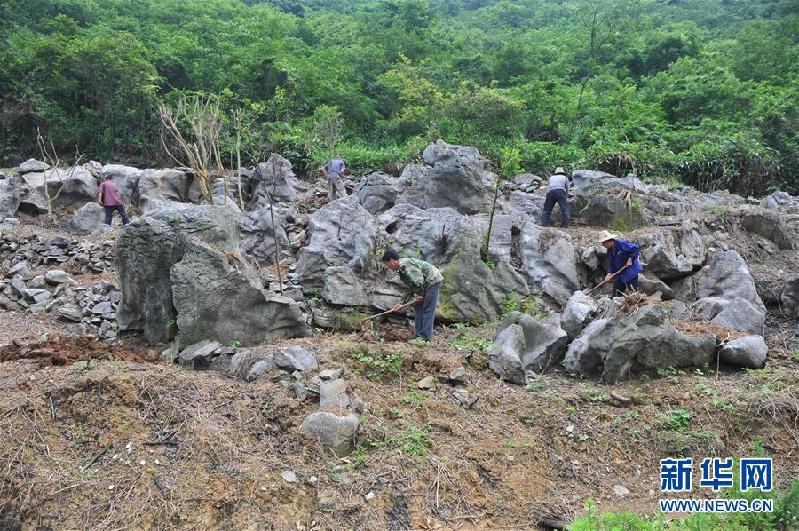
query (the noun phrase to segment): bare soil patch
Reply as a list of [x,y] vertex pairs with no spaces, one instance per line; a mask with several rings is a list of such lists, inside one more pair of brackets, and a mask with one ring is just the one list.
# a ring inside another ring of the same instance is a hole
[[59,366],[70,365],[78,361],[103,360],[142,362],[158,362],[160,358],[159,354],[153,350],[143,351],[137,351],[121,345],[110,345],[88,337],[58,336],[47,340],[25,345],[14,342],[8,345],[0,346],[0,362],[28,359],[37,361],[40,367],[47,366]]

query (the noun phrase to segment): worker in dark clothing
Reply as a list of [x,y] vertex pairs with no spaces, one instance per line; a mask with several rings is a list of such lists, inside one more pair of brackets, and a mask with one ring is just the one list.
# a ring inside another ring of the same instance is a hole
[[541,226],[549,226],[551,213],[556,203],[560,206],[562,217],[562,227],[567,227],[569,224],[569,217],[568,194],[570,187],[569,178],[563,167],[557,167],[554,174],[550,177],[549,186],[542,213]]
[[634,243],[621,239],[617,235],[604,231],[598,238],[607,251],[609,263],[605,281],[613,280],[613,296],[622,296],[626,291],[638,291],[638,274],[644,270],[639,261],[639,247]]
[[[382,260],[390,270],[399,272],[400,278],[407,288],[407,292],[403,302],[415,301],[414,307],[415,327],[416,337],[427,341],[431,340],[436,309],[438,302],[440,288],[444,278],[441,273],[436,267],[429,263],[415,258],[400,258],[396,251],[390,249],[385,251]],[[402,304],[398,304],[392,310],[398,309]]]

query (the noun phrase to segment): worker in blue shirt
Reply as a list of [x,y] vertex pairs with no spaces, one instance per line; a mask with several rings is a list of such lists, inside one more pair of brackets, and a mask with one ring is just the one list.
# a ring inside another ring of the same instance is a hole
[[634,243],[618,238],[618,235],[603,231],[599,238],[602,244],[606,248],[609,261],[608,269],[605,281],[613,280],[613,296],[622,296],[626,291],[638,291],[638,274],[644,270],[639,261],[639,247]]

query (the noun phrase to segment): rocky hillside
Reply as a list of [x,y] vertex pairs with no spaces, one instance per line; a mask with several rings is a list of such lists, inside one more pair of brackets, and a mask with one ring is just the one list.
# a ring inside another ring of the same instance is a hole
[[[0,177],[0,297],[4,370],[0,422],[23,445],[0,444],[4,464],[0,494],[7,526],[98,527],[119,525],[209,527],[346,527],[527,526],[570,522],[590,497],[605,509],[653,513],[657,505],[657,460],[668,455],[742,455],[764,450],[773,456],[781,489],[799,474],[796,375],[799,353],[799,198],[778,192],[761,199],[659,186],[591,170],[573,171],[572,227],[540,227],[546,180],[528,173],[502,183],[487,256],[481,256],[496,177],[476,149],[436,142],[397,175],[375,172],[347,180],[350,196],[328,203],[325,183],[299,180],[279,154],[243,172],[240,187],[235,175],[219,175],[213,184],[214,204],[203,204],[194,174],[185,168],[152,170],[94,163],[57,172],[34,160]],[[378,258],[388,246],[439,265],[444,275],[436,340],[430,345],[407,344],[408,318],[395,315],[361,326],[362,318],[399,302],[403,287],[381,267]],[[588,291],[605,277],[607,257],[596,236],[608,228],[639,244],[644,265],[640,293],[614,299],[604,290]],[[135,219],[126,228],[105,228],[95,198],[99,181],[111,175]]]

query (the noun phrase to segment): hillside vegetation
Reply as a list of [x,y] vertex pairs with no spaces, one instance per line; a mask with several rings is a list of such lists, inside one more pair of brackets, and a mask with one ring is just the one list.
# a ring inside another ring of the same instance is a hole
[[[157,106],[174,102],[181,93],[196,92],[218,97],[229,119],[242,112],[244,161],[260,161],[271,150],[285,154],[302,172],[312,169],[322,156],[309,140],[313,118],[337,108],[344,118],[346,140],[338,147],[356,168],[377,167],[416,156],[430,138],[475,146],[496,161],[503,147],[516,147],[525,170],[548,173],[556,165],[589,165],[618,175],[630,171],[654,180],[681,180],[704,189],[726,188],[745,194],[759,194],[780,188],[797,189],[799,170],[799,7],[795,1],[685,0],[520,0],[260,1],[216,0],[4,0],[0,8],[0,165],[9,166],[36,154],[35,137],[38,126],[62,153],[80,152],[95,158],[127,159],[150,165],[166,159],[161,147]],[[228,123],[223,138],[223,159],[232,167],[234,136]]]

